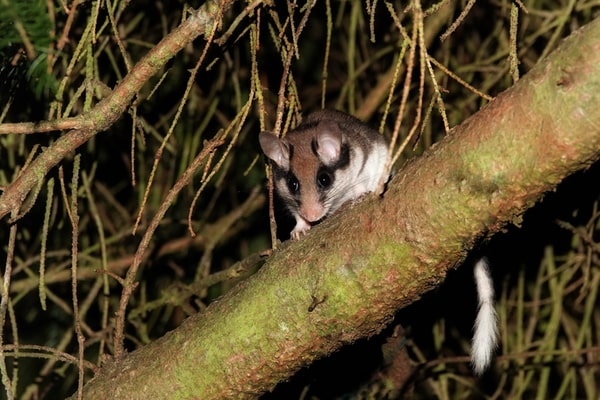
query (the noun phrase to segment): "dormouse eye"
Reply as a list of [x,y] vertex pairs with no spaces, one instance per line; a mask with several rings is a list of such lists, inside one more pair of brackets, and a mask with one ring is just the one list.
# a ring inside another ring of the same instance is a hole
[[324,171],[320,171],[317,175],[317,182],[318,186],[322,189],[326,189],[333,183],[333,179],[332,175],[328,172]]
[[298,179],[292,176],[288,178],[287,183],[288,188],[292,194],[295,194],[299,192],[300,186]]

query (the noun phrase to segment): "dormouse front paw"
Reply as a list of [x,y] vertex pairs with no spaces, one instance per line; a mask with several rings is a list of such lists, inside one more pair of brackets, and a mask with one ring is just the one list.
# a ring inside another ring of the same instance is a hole
[[311,229],[311,225],[307,221],[300,217],[296,217],[296,224],[294,228],[291,232],[290,234],[292,239],[297,240],[301,238],[307,231]]

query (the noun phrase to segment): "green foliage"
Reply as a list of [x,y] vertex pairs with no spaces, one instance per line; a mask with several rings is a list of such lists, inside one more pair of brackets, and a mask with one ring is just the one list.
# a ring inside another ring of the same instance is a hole
[[[34,93],[37,98],[48,97],[56,88],[56,82],[54,76],[48,72],[48,57],[51,45],[55,39],[52,34],[54,27],[50,17],[54,12],[50,13],[46,7],[47,3],[42,0],[1,0],[0,6],[0,87],[5,98],[14,94],[25,77],[29,83]],[[4,104],[7,99],[3,99],[0,104]]]
[[54,39],[50,34],[52,27],[45,1],[41,0],[23,0],[19,1],[3,0],[0,3],[0,48],[5,48],[18,43],[21,44],[28,42],[32,43],[36,49],[48,49],[51,43]]

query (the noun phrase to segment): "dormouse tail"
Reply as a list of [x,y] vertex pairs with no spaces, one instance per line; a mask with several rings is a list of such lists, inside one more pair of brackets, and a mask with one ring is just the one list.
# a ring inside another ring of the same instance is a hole
[[494,292],[493,283],[486,258],[482,258],[476,264],[474,268],[474,275],[478,297],[478,311],[474,327],[474,333],[472,341],[471,361],[475,375],[481,375],[490,365],[493,353],[497,345],[498,336],[497,323],[497,315],[494,306]]

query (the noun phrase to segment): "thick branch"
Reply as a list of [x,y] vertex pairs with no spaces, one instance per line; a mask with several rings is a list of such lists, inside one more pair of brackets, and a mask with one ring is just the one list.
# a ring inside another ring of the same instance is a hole
[[570,37],[562,46],[510,90],[502,94],[418,159],[405,166],[392,181],[383,199],[369,199],[342,211],[313,230],[302,240],[281,247],[259,272],[174,331],[126,357],[105,366],[100,374],[85,387],[85,398],[111,399],[218,398],[252,398],[269,389],[315,359],[325,356],[345,344],[380,331],[398,309],[412,302],[442,281],[447,271],[463,260],[468,250],[484,235],[491,235],[507,224],[518,220],[523,212],[568,175],[595,162],[600,155],[600,19]]

